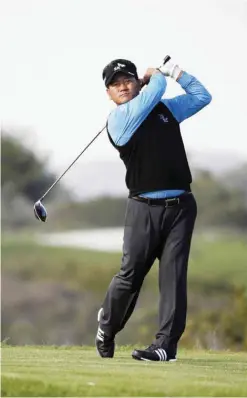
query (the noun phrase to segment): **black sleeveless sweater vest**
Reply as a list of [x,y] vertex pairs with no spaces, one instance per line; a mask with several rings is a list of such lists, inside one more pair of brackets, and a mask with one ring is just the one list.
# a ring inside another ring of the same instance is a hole
[[160,190],[168,190],[179,189],[190,190],[190,185],[192,179],[180,131],[179,124],[166,106],[160,102],[155,107],[135,132],[131,138],[125,145],[121,146],[115,145],[108,131],[108,135],[111,143],[120,152],[120,157],[123,161],[126,167],[126,183],[130,197],[143,193]]

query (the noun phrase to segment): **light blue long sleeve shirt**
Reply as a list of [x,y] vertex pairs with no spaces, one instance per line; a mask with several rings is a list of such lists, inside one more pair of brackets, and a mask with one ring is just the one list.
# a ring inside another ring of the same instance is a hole
[[[170,111],[176,120],[180,123],[195,114],[208,104],[210,103],[212,98],[210,94],[202,84],[194,77],[184,71],[178,81],[186,93],[170,99],[162,99],[166,89],[167,85],[166,79],[164,75],[160,73],[154,74],[151,78],[149,84],[133,99],[124,104],[117,106],[110,114],[108,118],[108,131],[114,143],[119,146],[125,145],[131,138],[138,128],[157,104],[161,101]],[[177,190],[166,190],[151,192],[147,192],[141,195],[150,198],[164,198],[175,197],[180,195],[185,191],[178,188]]]

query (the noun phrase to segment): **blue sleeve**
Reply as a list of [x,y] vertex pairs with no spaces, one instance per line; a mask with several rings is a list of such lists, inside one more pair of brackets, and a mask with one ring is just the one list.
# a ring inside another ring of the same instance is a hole
[[210,94],[202,84],[194,77],[185,72],[183,72],[181,77],[179,78],[178,82],[185,91],[187,93],[170,99],[163,99],[161,100],[168,108],[179,123],[190,117],[195,114],[203,108],[210,103],[212,98]]
[[151,78],[149,83],[137,96],[127,103],[120,105],[109,114],[107,125],[108,131],[112,139],[116,145],[121,146],[127,143],[134,133],[152,110],[160,101],[165,91],[167,84],[165,77],[160,73],[156,73]]

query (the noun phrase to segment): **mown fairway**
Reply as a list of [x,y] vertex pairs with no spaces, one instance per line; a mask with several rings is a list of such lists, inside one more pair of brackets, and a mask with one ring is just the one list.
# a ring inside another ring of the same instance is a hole
[[97,356],[94,348],[81,347],[16,347],[4,346],[2,350],[2,396],[37,396],[41,397],[54,396],[146,396],[247,396],[247,353],[214,352],[198,351],[181,351],[177,363],[161,363],[139,362],[132,359],[131,354],[132,348],[128,347],[117,348],[115,359],[102,359]]

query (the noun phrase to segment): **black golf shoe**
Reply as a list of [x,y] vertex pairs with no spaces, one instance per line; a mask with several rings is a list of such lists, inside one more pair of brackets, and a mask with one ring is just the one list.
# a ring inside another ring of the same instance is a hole
[[164,361],[168,362],[172,361],[176,361],[176,356],[174,355],[168,355],[167,351],[164,349],[152,343],[149,347],[143,350],[139,350],[135,349],[132,353],[132,357],[137,360],[148,361]]
[[101,308],[98,313],[98,320],[99,324],[95,341],[97,351],[102,358],[113,358],[114,354],[115,347],[115,343],[114,339],[107,336],[100,326],[100,322],[101,316],[103,312],[103,308]]

